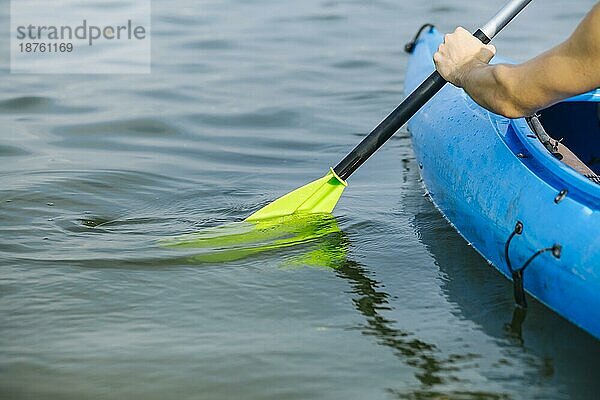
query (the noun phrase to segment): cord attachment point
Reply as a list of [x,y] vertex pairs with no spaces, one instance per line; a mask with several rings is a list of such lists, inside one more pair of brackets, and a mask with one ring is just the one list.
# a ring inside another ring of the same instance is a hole
[[557,259],[561,258],[562,251],[562,247],[559,243],[552,246],[538,250],[519,268],[513,268],[510,258],[509,251],[510,244],[516,235],[521,235],[524,230],[524,224],[518,220],[513,231],[506,242],[505,247],[505,257],[507,265],[513,281],[513,285],[515,302],[517,306],[525,309],[527,308],[527,304],[523,281],[526,268],[531,264],[531,262],[541,254],[545,252],[550,252]]

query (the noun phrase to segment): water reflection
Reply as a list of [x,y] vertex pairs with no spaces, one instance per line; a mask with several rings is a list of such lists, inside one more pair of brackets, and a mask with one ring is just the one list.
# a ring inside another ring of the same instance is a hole
[[189,258],[189,262],[204,263],[223,263],[271,252],[285,250],[286,256],[285,266],[306,266],[334,269],[337,276],[347,281],[351,287],[352,301],[356,309],[365,319],[365,323],[356,328],[363,334],[375,338],[376,342],[391,349],[402,362],[416,369],[415,377],[420,384],[418,390],[390,389],[390,393],[402,398],[420,398],[442,392],[446,398],[479,398],[486,393],[453,392],[445,385],[460,380],[451,373],[459,369],[458,365],[477,357],[472,353],[444,355],[438,347],[419,338],[413,333],[396,327],[398,322],[384,316],[385,312],[393,310],[391,295],[383,290],[383,285],[373,277],[367,266],[350,259],[349,252],[351,243],[348,237],[340,228],[336,219],[328,214],[312,214],[291,216],[254,222],[238,222],[206,229],[199,232],[163,240],[163,244],[174,250],[192,250],[198,252]]
[[[600,347],[597,340],[568,322],[532,298],[527,312],[514,306],[512,284],[489,264],[456,233],[427,199],[415,197],[406,202],[405,212],[413,214],[412,225],[419,239],[433,258],[441,273],[445,276],[443,289],[449,301],[457,305],[461,317],[471,321],[488,336],[495,339],[503,354],[494,364],[498,370],[494,373],[517,385],[525,385],[531,381],[550,380],[553,387],[564,389],[570,398],[594,398],[600,389],[600,383],[595,372],[600,366]],[[486,349],[482,346],[479,350],[486,359],[493,359],[494,355],[485,353]],[[515,375],[515,369],[520,372]]]
[[394,328],[396,321],[391,320],[380,314],[380,310],[390,310],[390,295],[382,290],[382,285],[377,281],[369,277],[369,272],[362,264],[349,260],[336,270],[337,275],[347,280],[352,287],[352,291],[356,296],[352,300],[356,308],[366,319],[366,324],[360,328],[364,334],[373,336],[377,338],[377,342],[393,349],[395,354],[400,357],[409,365],[418,369],[416,376],[423,385],[431,386],[441,382],[442,380],[438,373],[443,370],[442,362],[435,357],[435,346],[415,338],[411,333]]
[[[427,200],[408,201],[414,216],[413,227],[420,240],[434,258],[436,264],[447,277],[442,286],[450,301],[458,305],[459,317],[469,319],[488,336],[497,339],[500,355],[483,346],[474,353],[465,348],[449,351],[422,339],[416,333],[400,328],[400,322],[388,317],[394,309],[393,296],[384,290],[384,285],[374,277],[369,267],[350,258],[351,242],[335,218],[330,215],[295,216],[255,223],[239,222],[165,240],[163,244],[172,250],[193,251],[188,260],[192,263],[221,263],[285,250],[284,266],[330,268],[351,286],[352,303],[365,320],[357,329],[363,334],[374,338],[378,344],[388,347],[404,363],[415,369],[414,376],[418,382],[418,387],[389,388],[389,393],[400,398],[416,399],[433,398],[460,399],[485,399],[510,398],[509,392],[497,388],[489,391],[472,390],[471,371],[479,375],[488,373],[479,370],[479,363],[490,364],[498,382],[505,379],[519,385],[531,380],[550,379],[559,387],[566,385],[566,391],[571,394],[589,394],[598,389],[598,383],[586,382],[590,368],[598,368],[598,348],[592,339],[538,304],[532,305],[528,319],[513,307],[511,285],[482,260],[441,218]],[[574,351],[566,346],[557,346],[557,335],[572,338],[577,344],[578,350]],[[448,337],[449,345],[457,338]],[[584,385],[569,384],[583,381]],[[515,368],[520,372],[514,377]]]
[[413,333],[397,328],[399,322],[385,317],[382,313],[391,309],[391,295],[382,289],[383,285],[368,275],[372,275],[366,267],[352,260],[348,260],[336,270],[337,275],[349,282],[352,288],[352,293],[356,295],[352,300],[356,308],[366,318],[366,323],[359,328],[363,334],[375,337],[378,343],[392,349],[395,355],[401,359],[404,363],[416,369],[415,377],[420,383],[419,387],[415,390],[403,388],[397,389],[388,389],[388,392],[399,398],[406,399],[487,399],[503,398],[503,395],[483,391],[455,390],[449,386],[461,380],[452,372],[460,370],[460,366],[467,361],[477,359],[477,355],[470,353],[444,355],[436,345],[420,339]]

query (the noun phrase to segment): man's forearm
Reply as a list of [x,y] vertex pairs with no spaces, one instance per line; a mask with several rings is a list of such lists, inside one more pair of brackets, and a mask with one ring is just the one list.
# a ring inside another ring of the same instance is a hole
[[499,64],[495,65],[487,65],[495,53],[495,48],[490,45],[484,45],[463,28],[457,28],[454,33],[446,35],[444,41],[439,47],[433,58],[437,69],[446,80],[465,90],[478,104],[496,113],[512,118],[516,118],[528,115],[568,97],[600,87],[600,10],[600,1],[583,20],[574,32],[566,41],[542,54],[524,63],[516,65]]
[[522,95],[518,96],[518,82],[516,78],[518,74],[517,67],[504,64],[490,65],[482,62],[478,62],[471,66],[468,74],[461,79],[460,85],[473,99],[477,103],[487,109],[510,118],[517,118],[529,115],[537,110],[530,105],[524,104]]

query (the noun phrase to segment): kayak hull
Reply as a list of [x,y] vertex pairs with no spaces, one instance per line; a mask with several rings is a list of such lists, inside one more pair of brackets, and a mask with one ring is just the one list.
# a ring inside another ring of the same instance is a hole
[[[451,85],[447,85],[409,121],[408,126],[421,176],[433,203],[461,235],[489,262],[510,279],[511,275],[505,253],[506,244],[518,221],[522,223],[523,232],[513,237],[508,248],[508,258],[513,268],[519,268],[538,251],[557,245],[561,247],[560,258],[548,251],[535,257],[524,272],[524,286],[527,292],[564,317],[600,339],[600,187],[552,157],[533,135],[524,119],[510,120],[481,108],[461,90]],[[409,61],[406,77],[405,92],[409,93],[434,70],[432,55],[442,39],[438,32],[432,30],[422,34]],[[599,101],[600,97],[592,93],[579,101]]]

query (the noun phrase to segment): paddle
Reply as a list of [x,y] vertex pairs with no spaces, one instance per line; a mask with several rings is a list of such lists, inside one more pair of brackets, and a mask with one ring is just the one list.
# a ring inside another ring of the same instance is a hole
[[[329,174],[283,196],[249,216],[245,221],[252,221],[288,215],[298,212],[307,213],[331,213],[347,185],[346,179],[357,169],[392,136],[427,102],[447,83],[438,72],[434,71],[421,85],[412,92],[409,96],[344,158],[335,168],[330,168]],[[521,11],[533,0],[511,0],[482,28],[477,30],[473,35],[486,45],[499,32]]]

